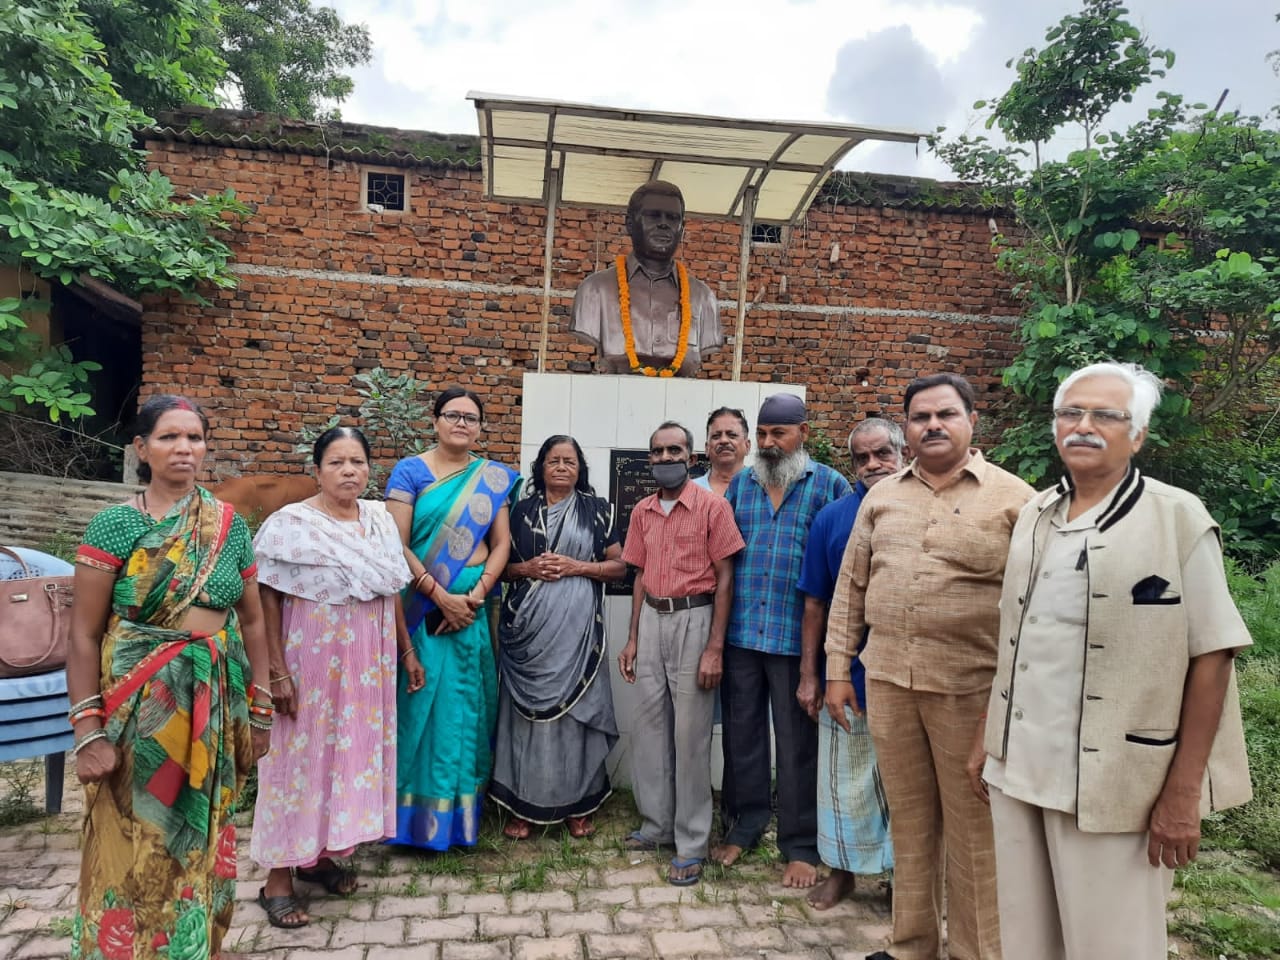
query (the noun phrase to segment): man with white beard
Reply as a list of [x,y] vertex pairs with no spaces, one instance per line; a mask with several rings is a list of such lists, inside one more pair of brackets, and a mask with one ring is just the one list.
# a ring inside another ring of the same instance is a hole
[[809,431],[804,401],[791,394],[774,394],[762,404],[757,420],[755,465],[738,473],[725,492],[746,546],[735,560],[735,595],[726,642],[721,690],[725,756],[722,804],[727,831],[722,844],[712,850],[712,859],[729,866],[758,842],[772,817],[769,714],[777,747],[778,845],[786,864],[783,886],[810,887],[817,882],[817,726],[796,698],[801,679],[803,599],[797,587],[810,528],[819,510],[852,491],[847,481],[837,471],[811,460],[803,448]]

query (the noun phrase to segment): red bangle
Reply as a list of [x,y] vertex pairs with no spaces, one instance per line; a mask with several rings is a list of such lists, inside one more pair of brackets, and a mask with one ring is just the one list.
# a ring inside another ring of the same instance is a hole
[[250,704],[249,708],[249,712],[256,715],[265,716],[271,716],[275,713],[273,707],[261,706],[254,704]]
[[80,721],[87,718],[95,717],[105,721],[107,715],[105,709],[101,708],[85,708],[73,714],[69,717],[69,724],[74,727]]

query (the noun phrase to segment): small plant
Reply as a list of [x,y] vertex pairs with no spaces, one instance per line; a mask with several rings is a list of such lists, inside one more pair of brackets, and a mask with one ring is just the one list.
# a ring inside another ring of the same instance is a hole
[[[373,447],[378,450],[391,449],[395,458],[422,453],[427,447],[424,425],[430,419],[431,407],[424,400],[424,394],[429,388],[427,383],[408,374],[394,375],[379,366],[367,373],[356,375],[357,392],[363,399],[357,411],[358,423]],[[301,432],[301,438],[295,449],[299,453],[309,456],[317,438],[327,430],[339,425],[342,417],[334,415],[322,426],[305,426]],[[388,471],[376,462],[371,465],[368,493],[380,491]]]
[[829,434],[820,427],[812,427],[805,443],[805,449],[813,460],[838,470],[843,469],[838,462],[839,451]]
[[74,919],[68,916],[66,917],[56,917],[51,919],[49,923],[50,936],[61,939],[72,937],[74,926]]
[[41,779],[40,761],[15,761],[0,764],[0,826],[14,826],[37,820],[43,815],[34,798],[35,790]]

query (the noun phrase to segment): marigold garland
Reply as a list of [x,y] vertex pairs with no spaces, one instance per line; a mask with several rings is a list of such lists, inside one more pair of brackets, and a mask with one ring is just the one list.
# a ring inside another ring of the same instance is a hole
[[691,328],[691,304],[687,271],[683,263],[677,260],[676,266],[678,278],[681,319],[677,349],[671,363],[659,370],[647,365],[641,366],[636,351],[631,316],[630,289],[625,255],[616,258],[618,280],[620,313],[626,354],[632,372],[646,376],[668,378],[673,377],[683,364],[687,353]]

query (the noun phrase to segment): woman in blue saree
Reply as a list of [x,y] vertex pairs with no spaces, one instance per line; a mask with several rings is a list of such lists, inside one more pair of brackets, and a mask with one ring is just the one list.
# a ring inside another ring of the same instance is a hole
[[472,453],[482,427],[483,407],[475,393],[453,386],[440,394],[433,407],[438,444],[424,454],[402,459],[393,470],[386,487],[387,506],[400,532],[413,578],[404,595],[405,614],[414,647],[426,673],[425,688],[409,697],[402,671],[397,707],[397,830],[390,842],[440,850],[477,843],[482,796],[491,771],[491,740],[496,718],[497,680],[486,601],[506,566],[510,547],[507,501],[518,477],[512,469]]

